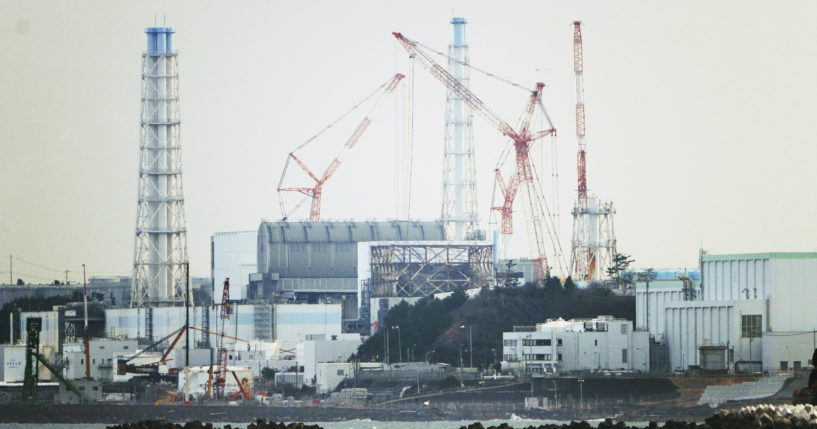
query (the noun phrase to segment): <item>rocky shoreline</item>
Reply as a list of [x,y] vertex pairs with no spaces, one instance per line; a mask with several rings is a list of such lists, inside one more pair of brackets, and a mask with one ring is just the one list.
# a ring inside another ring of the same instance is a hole
[[[817,428],[817,408],[809,404],[802,405],[781,405],[762,404],[746,406],[732,412],[723,410],[709,417],[702,423],[668,420],[662,423],[651,421],[645,426],[630,426],[622,421],[614,422],[612,418],[607,418],[597,424],[596,428],[601,429],[730,429],[757,428]],[[213,424],[195,421],[184,424],[169,423],[162,420],[154,420],[110,426],[107,429],[218,429]],[[306,425],[302,423],[284,423],[268,422],[264,419],[248,424],[247,429],[323,429],[317,425]],[[536,426],[526,426],[525,429],[589,429],[594,427],[586,421],[573,421],[563,424],[547,424]],[[459,429],[515,429],[509,422],[485,428],[479,421]],[[222,429],[238,429],[226,424]]]

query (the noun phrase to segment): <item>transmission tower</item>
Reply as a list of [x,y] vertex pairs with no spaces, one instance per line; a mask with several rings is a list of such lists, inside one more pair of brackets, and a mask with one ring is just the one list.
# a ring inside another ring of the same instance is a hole
[[147,50],[142,56],[142,90],[137,218],[135,236],[134,268],[131,298],[131,307],[146,307],[156,305],[184,304],[186,298],[185,281],[185,265],[188,261],[182,180],[182,169],[179,132],[178,57],[173,48],[173,29],[169,27],[151,27],[146,29],[148,45]]
[[601,201],[597,196],[588,196],[587,189],[586,140],[583,70],[583,47],[581,29],[581,21],[574,21],[574,71],[576,82],[577,99],[576,108],[576,131],[578,147],[577,160],[577,176],[578,180],[577,199],[573,209],[573,229],[570,273],[574,280],[589,281],[604,278],[616,251],[616,243],[613,220],[615,212],[612,202]]
[[[447,238],[455,240],[465,240],[477,229],[476,173],[473,134],[473,112],[456,92],[449,88],[447,92],[446,105],[446,127],[444,147],[443,195],[442,216],[446,229]],[[454,27],[454,42],[449,45],[448,64],[448,72],[466,88],[470,87],[470,76],[468,46],[465,40],[465,25],[467,21],[463,18],[455,17],[451,22]]]

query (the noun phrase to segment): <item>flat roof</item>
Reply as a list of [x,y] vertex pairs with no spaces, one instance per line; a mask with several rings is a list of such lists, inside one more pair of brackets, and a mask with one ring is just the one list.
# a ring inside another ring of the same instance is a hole
[[817,259],[817,252],[766,252],[764,253],[725,254],[704,254],[701,260],[705,262],[714,261],[750,260],[757,259]]

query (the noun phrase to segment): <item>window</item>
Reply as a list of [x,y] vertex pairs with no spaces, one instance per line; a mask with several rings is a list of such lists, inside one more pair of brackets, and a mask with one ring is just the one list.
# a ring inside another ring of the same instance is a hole
[[562,344],[562,340],[563,339],[559,338],[557,340],[557,346],[562,346],[563,342]]
[[129,349],[129,345],[128,347],[127,345],[123,347],[124,350],[128,350]]
[[596,338],[594,341],[594,345],[597,346],[598,346],[598,341]]
[[627,349],[623,349],[621,350],[622,354],[622,360],[621,358],[622,363],[627,363],[628,361],[628,351]]
[[535,340],[535,346],[550,346],[551,344],[551,339],[539,339]]
[[344,374],[344,370],[342,369],[338,369],[337,371],[337,375],[339,376],[343,376]]
[[92,386],[92,390],[94,391],[98,391],[99,390],[98,386]]
[[92,359],[92,364],[95,364],[95,358]]
[[100,345],[99,348],[100,350],[104,350],[105,348],[105,346],[104,345]]
[[557,361],[562,361],[562,354],[560,353],[558,354],[557,355]]
[[624,324],[621,324],[621,333],[622,335],[626,335],[628,332],[628,327],[626,323],[622,323]]
[[762,315],[741,315],[741,336],[744,338],[761,338]]
[[780,370],[785,371],[789,370],[788,369],[788,362],[786,361],[781,361],[780,364]]
[[517,344],[517,340],[513,339],[506,339],[504,340],[503,341],[503,346],[510,346],[508,347],[516,346]]

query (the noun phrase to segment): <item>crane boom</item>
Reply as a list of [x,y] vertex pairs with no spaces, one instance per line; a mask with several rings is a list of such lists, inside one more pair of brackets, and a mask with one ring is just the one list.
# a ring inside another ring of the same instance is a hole
[[491,123],[499,132],[512,140],[515,153],[515,164],[516,170],[506,187],[497,169],[497,176],[503,196],[503,206],[491,208],[502,213],[501,233],[507,235],[512,234],[513,202],[517,194],[518,186],[522,185],[526,187],[527,206],[525,207],[529,225],[529,232],[532,237],[532,248],[535,276],[537,281],[542,281],[550,273],[545,248],[545,228],[548,228],[540,189],[535,186],[536,178],[529,156],[531,145],[537,140],[549,135],[554,135],[556,131],[553,127],[549,129],[532,133],[530,129],[532,115],[537,104],[541,105],[541,96],[544,84],[540,82],[536,84],[536,88],[531,92],[518,127],[516,130],[490,108],[469,89],[460,82],[427,54],[418,48],[418,43],[395,31],[393,35],[410,55],[419,61],[438,80],[451,91],[461,98],[471,109]]
[[[321,134],[337,122],[332,123],[318,134],[299,146],[295,151],[289,153],[277,190],[280,198],[281,192],[296,192],[311,198],[309,222],[318,222],[320,218],[320,211],[323,185],[332,177],[341,164],[342,157],[355,146],[372,122],[369,117],[385,95],[393,93],[396,89],[399,83],[405,76],[398,73],[352,109],[353,110],[358,107],[376,93],[382,89],[380,96],[361,121],[319,178],[309,169],[303,161],[296,156],[295,152],[314,140]],[[314,187],[286,187],[282,186],[287,169],[290,160],[294,161],[315,183]],[[282,199],[280,202],[283,215],[287,217]],[[349,113],[348,111],[338,121]]]
[[418,49],[418,43],[407,38],[398,32],[393,32],[394,37],[399,41],[406,51],[420,61],[422,65],[430,71],[432,75],[458,96],[473,110],[484,117],[504,135],[511,137],[516,134],[512,127],[503,119],[497,114],[487,107],[485,103],[464,85],[460,82],[443,67],[437,63],[428,55],[425,52]]

